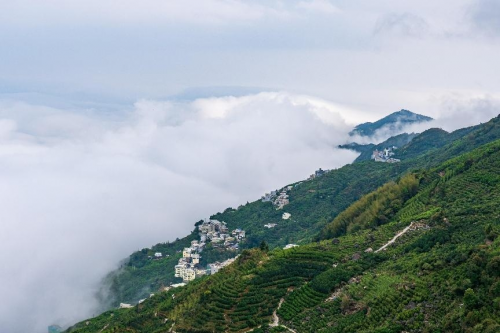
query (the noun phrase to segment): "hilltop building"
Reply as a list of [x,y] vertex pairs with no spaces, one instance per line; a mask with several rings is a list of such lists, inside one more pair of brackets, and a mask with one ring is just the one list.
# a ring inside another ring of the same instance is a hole
[[262,202],[270,202],[275,206],[277,210],[282,209],[282,208],[290,203],[289,198],[288,192],[292,190],[294,186],[287,186],[282,189],[280,193],[278,195],[278,191],[273,191],[262,196]]
[[277,192],[278,191],[272,191],[269,193],[265,193],[265,195],[261,197],[262,202],[269,202],[273,201],[276,196]]
[[289,204],[289,197],[285,188],[278,196],[273,203],[275,206],[277,210],[281,209],[285,206]]
[[373,160],[376,162],[395,163],[401,162],[399,161],[401,160],[391,157],[395,155],[394,150],[398,148],[394,146],[393,147],[385,148],[381,151],[377,150],[377,149],[373,151],[371,158]]
[[316,170],[314,174],[310,175],[308,179],[306,180],[312,180],[314,179],[322,176],[331,171],[329,170],[323,170],[322,168],[318,168],[320,169]]

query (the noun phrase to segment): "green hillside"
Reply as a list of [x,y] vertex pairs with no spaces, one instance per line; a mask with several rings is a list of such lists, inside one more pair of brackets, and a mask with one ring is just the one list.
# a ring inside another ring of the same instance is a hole
[[[280,332],[284,331],[307,332],[500,332],[500,212],[500,139],[432,167],[413,171],[367,194],[325,225],[321,240],[288,250],[275,249],[270,251],[255,249],[243,251],[237,261],[219,273],[154,296],[132,309],[113,310],[72,327],[69,332],[232,332]],[[463,138],[459,143],[467,148],[473,138]],[[456,143],[446,149],[454,149]],[[484,133],[491,133],[492,127]]]
[[[227,222],[229,229],[242,228],[247,232],[247,240],[241,244],[241,249],[257,247],[263,239],[269,244],[270,248],[281,247],[289,243],[306,244],[317,239],[325,226],[350,205],[364,195],[392,180],[396,180],[410,170],[431,168],[445,161],[493,140],[500,138],[500,118],[496,117],[487,123],[453,132],[445,135],[447,139],[439,144],[426,145],[424,140],[416,140],[420,137],[435,138],[434,130],[427,131],[416,137],[406,148],[412,157],[396,164],[380,163],[369,161],[351,164],[330,172],[316,179],[296,183],[290,193],[290,204],[278,211],[271,203],[259,200],[236,208],[228,208],[224,211],[213,215],[212,218]],[[198,237],[195,229],[190,235],[174,242],[158,244],[149,249],[144,249],[131,255],[120,270],[110,273],[106,280],[106,285],[110,285],[109,304],[116,306],[121,302],[133,303],[166,286],[174,282],[181,282],[173,274],[174,267],[180,255],[178,251],[189,245],[190,241]],[[202,264],[233,257],[238,253],[231,251],[224,251],[209,247],[203,252]],[[171,256],[160,260],[151,260],[147,258],[157,251]],[[282,220],[282,212],[289,212],[292,217],[288,220]],[[264,228],[265,223],[276,223],[277,227],[270,229]]]

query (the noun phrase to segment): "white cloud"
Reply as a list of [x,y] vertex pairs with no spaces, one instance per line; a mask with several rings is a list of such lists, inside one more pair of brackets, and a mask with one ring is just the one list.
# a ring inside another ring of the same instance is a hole
[[[449,132],[459,129],[476,125],[490,121],[491,119],[500,115],[500,96],[496,95],[474,94],[470,92],[462,92],[443,95],[436,98],[434,102],[438,105],[438,111],[434,117],[433,121],[412,125],[405,128],[406,132],[411,132],[420,133],[430,128],[441,128]],[[378,138],[385,139],[389,137],[390,132],[382,131],[378,134]]]
[[455,93],[444,96],[441,99],[441,106],[439,116],[434,126],[440,127],[446,130],[450,131],[465,127],[471,126],[486,122],[500,114],[500,95],[488,95],[480,94],[476,95]]
[[145,23],[149,24],[162,22],[166,24],[175,21],[197,23],[214,23],[228,19],[236,21],[254,19],[264,15],[258,6],[250,6],[238,1],[206,0],[188,0],[180,2],[176,1],[146,0],[141,1],[127,0],[118,2],[109,0],[99,1],[88,1],[84,2],[78,1],[50,0],[43,1],[21,0],[16,2],[2,1],[2,13],[0,17],[4,23],[8,22],[16,24],[47,24],[72,23],[76,18],[76,23],[83,23],[86,19],[90,25],[103,21],[107,24],[118,23]]
[[325,0],[312,0],[310,1],[301,1],[297,4],[297,8],[306,10],[308,11],[315,12],[323,14],[335,14],[340,12],[340,9],[334,5],[333,5],[331,1]]
[[3,255],[0,277],[0,293],[6,301],[0,304],[0,327],[7,332],[42,332],[52,323],[69,324],[94,314],[97,304],[93,295],[101,278],[121,259],[137,249],[185,235],[192,229],[195,221],[221,210],[257,198],[264,192],[306,177],[315,169],[338,167],[356,158],[352,152],[335,149],[336,145],[343,142],[350,128],[338,112],[344,109],[325,101],[283,93],[263,93],[251,96],[211,98],[185,102],[141,100],[132,109],[110,117],[96,112],[63,110],[14,102],[0,102],[0,202],[0,251]]

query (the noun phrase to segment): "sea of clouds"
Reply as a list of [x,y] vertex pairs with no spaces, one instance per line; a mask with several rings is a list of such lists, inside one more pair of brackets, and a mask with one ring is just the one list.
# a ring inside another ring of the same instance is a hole
[[49,324],[67,325],[95,314],[98,304],[95,294],[104,275],[116,267],[119,261],[135,250],[182,236],[191,231],[195,222],[225,208],[256,199],[265,192],[306,177],[319,167],[328,169],[341,166],[355,159],[356,153],[335,148],[342,143],[351,127],[342,117],[340,107],[302,96],[295,96],[284,93],[263,93],[249,96],[208,98],[184,102],[141,100],[128,110],[102,113],[98,109],[82,110],[59,109],[11,100],[0,101],[0,250],[2,254],[2,268],[0,272],[0,293],[4,301],[0,305],[0,329],[6,332],[45,332]]
[[[191,231],[195,222],[212,214],[257,199],[265,192],[305,178],[318,168],[333,169],[354,161],[357,154],[350,151],[337,149],[337,145],[350,141],[348,134],[352,127],[354,110],[318,99],[281,92],[266,92],[247,96],[207,98],[185,101],[164,101],[142,100],[121,111],[105,112],[98,109],[61,109],[12,100],[0,100],[0,252],[2,256],[2,268],[0,272],[0,328],[2,332],[45,332],[48,325],[56,323],[64,326],[97,314],[99,306],[96,294],[104,275],[117,267],[119,261],[135,250],[184,236]],[[477,101],[451,107],[448,119],[445,113],[435,125],[451,125],[454,118],[456,127],[488,119],[499,109],[486,102]],[[376,139],[380,140],[395,133],[379,132]],[[430,123],[418,128],[422,130],[434,124]],[[481,116],[473,117],[482,106]],[[462,112],[463,117],[456,117],[457,112]]]

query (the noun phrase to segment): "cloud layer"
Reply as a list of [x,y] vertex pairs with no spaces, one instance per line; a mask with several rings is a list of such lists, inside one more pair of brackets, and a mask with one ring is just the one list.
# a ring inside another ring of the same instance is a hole
[[500,47],[496,33],[499,15],[497,2],[489,0],[424,0],[417,2],[381,0],[375,4],[357,1],[331,0],[252,1],[244,0],[187,0],[183,2],[155,0],[96,1],[30,0],[10,1],[0,0],[0,43],[2,47],[0,66],[0,93],[39,93],[68,96],[83,101],[96,100],[129,104],[141,98],[162,99],[193,87],[263,87],[267,90],[283,90],[318,96],[364,110],[375,119],[393,110],[404,108],[431,114],[438,111],[432,101],[451,92],[494,93],[500,89],[495,70]]
[[[0,0],[0,201],[0,249],[5,267],[0,272],[0,294],[10,301],[0,303],[0,331],[18,332],[45,331],[45,326],[53,321],[63,324],[91,315],[95,301],[91,295],[101,277],[120,259],[140,247],[184,235],[199,218],[255,198],[263,192],[305,177],[317,167],[332,168],[353,160],[353,153],[333,148],[346,141],[351,125],[375,120],[402,108],[440,119],[411,129],[419,132],[433,125],[450,130],[483,122],[499,113],[498,44],[500,8],[496,0],[423,0],[418,2],[382,0],[375,3],[339,0],[196,0],[174,1],[154,0],[134,1]],[[368,141],[381,141],[394,133],[382,131]],[[181,101],[201,95],[238,96]],[[306,94],[342,103],[337,105]],[[280,90],[291,91],[295,94],[268,92]]]
[[61,24],[79,25],[84,24],[98,25],[133,24],[160,25],[170,25],[178,23],[191,24],[198,26],[214,25],[219,26],[226,26],[230,24],[245,24],[268,19],[290,20],[299,19],[310,14],[335,14],[340,10],[328,0],[296,0],[285,2],[273,0],[267,1],[223,0],[186,0],[182,2],[154,0],[142,0],[139,7],[137,1],[133,0],[116,1],[108,0],[97,1],[91,0],[84,3],[76,1],[50,0],[42,2],[31,0],[21,0],[14,2],[1,0],[3,10],[0,14],[1,21],[0,25],[49,26]]
[[[3,204],[0,213],[0,250],[3,266],[0,272],[0,293],[9,301],[0,303],[0,328],[9,332],[44,332],[47,325],[54,323],[66,325],[94,314],[98,305],[94,296],[102,277],[116,266],[118,261],[137,249],[185,235],[192,229],[194,222],[211,214],[255,199],[265,192],[304,178],[317,168],[331,169],[350,162],[357,156],[353,152],[335,149],[337,145],[351,140],[348,135],[354,122],[361,123],[358,112],[317,98],[280,92],[267,92],[237,97],[202,98],[187,102],[139,100],[132,108],[113,113],[96,110],[68,110],[4,100],[0,103],[0,200]],[[440,118],[435,121],[412,127],[407,130],[419,132],[431,127],[441,127],[450,130],[486,121],[500,113],[500,104],[497,98],[485,95],[470,99],[465,96],[452,95],[440,101]],[[381,141],[397,133],[381,130],[372,138],[364,138],[368,142]]]
[[95,112],[69,111],[15,102],[0,102],[0,200],[3,204],[0,213],[0,251],[3,265],[0,274],[0,292],[6,301],[0,303],[0,327],[7,332],[44,332],[51,323],[67,324],[94,314],[97,305],[94,295],[100,279],[122,259],[134,250],[185,235],[193,228],[194,222],[211,214],[256,198],[264,192],[303,178],[319,167],[334,168],[351,161],[356,156],[348,151],[335,149],[350,128],[336,110],[343,111],[337,106],[302,96],[295,96],[284,93],[262,93],[250,96],[203,99],[183,103],[145,100],[137,102],[132,109],[112,116]]

